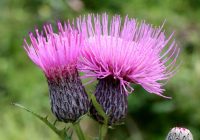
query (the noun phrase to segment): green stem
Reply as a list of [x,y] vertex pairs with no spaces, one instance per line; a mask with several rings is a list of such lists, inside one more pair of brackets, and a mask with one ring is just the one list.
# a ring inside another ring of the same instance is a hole
[[107,125],[103,124],[100,124],[99,133],[99,140],[104,140],[105,137],[107,132]]
[[78,123],[74,123],[73,125],[79,139],[80,140],[86,140],[86,139],[82,130],[79,123],[77,122]]

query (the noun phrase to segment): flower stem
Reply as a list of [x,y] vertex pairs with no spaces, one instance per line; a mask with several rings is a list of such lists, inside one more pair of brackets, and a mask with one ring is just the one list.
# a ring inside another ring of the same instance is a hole
[[103,124],[100,124],[99,133],[99,140],[104,140],[105,137],[107,132],[107,125]]
[[74,123],[73,125],[79,139],[80,140],[86,140],[86,139],[82,130],[79,123],[77,122],[78,123]]

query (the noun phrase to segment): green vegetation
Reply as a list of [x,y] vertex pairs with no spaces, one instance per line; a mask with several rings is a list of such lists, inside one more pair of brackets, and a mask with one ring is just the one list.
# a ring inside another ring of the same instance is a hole
[[[111,14],[119,13],[123,16],[135,17],[139,20],[145,19],[147,22],[157,26],[161,25],[166,18],[165,28],[166,34],[170,34],[171,32],[175,31],[174,37],[181,49],[181,53],[179,60],[182,64],[176,76],[170,80],[166,86],[166,90],[165,94],[174,98],[171,101],[148,93],[138,86],[135,86],[135,92],[129,96],[129,113],[124,125],[118,126],[113,129],[109,129],[107,139],[112,140],[120,140],[124,139],[131,140],[163,140],[171,128],[175,126],[181,126],[189,128],[193,134],[196,140],[200,139],[200,108],[200,52],[200,0],[107,0],[82,0],[82,3],[77,4],[69,3],[70,0],[1,0],[0,5],[0,95],[0,140],[55,140],[59,138],[41,122],[29,114],[18,109],[12,106],[11,103],[16,102],[24,105],[41,114],[50,116],[50,120],[54,121],[53,115],[51,114],[46,80],[42,72],[30,61],[22,47],[23,43],[23,38],[28,36],[28,31],[33,31],[35,26],[41,29],[43,24],[49,22],[55,25],[57,20],[62,21],[75,18],[80,15],[99,12],[107,12]],[[81,127],[86,131],[89,132],[94,136],[98,133],[96,129],[96,123],[90,120],[85,117]],[[88,91],[92,91],[95,85],[87,86]],[[59,128],[63,128],[62,124],[58,123]]]

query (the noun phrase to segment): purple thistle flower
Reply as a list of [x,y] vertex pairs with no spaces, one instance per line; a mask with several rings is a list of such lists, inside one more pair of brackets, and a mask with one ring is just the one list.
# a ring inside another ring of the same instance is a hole
[[29,46],[25,38],[25,45],[24,47],[28,55],[33,62],[42,69],[47,79],[49,88],[51,103],[51,107],[52,111],[58,120],[66,122],[72,122],[76,121],[79,117],[88,112],[89,106],[89,101],[84,88],[79,77],[77,66],[77,62],[80,52],[80,47],[82,43],[82,38],[78,31],[72,28],[69,24],[65,24],[64,27],[58,21],[58,33],[54,32],[51,25],[45,25],[44,28],[45,35],[39,33],[37,28],[36,31],[36,36],[32,33],[29,34],[31,43]]
[[[84,44],[84,48],[82,52],[82,58],[80,61],[80,68],[85,74],[84,78],[90,77],[97,78],[99,82],[98,82],[95,93],[97,100],[102,106],[107,115],[110,117],[109,124],[117,123],[125,117],[127,110],[127,95],[134,90],[130,83],[141,85],[144,89],[150,93],[153,93],[163,97],[167,97],[162,94],[165,91],[162,87],[166,81],[174,75],[177,69],[176,62],[179,52],[179,48],[176,47],[175,41],[171,41],[173,33],[167,38],[162,30],[162,26],[158,28],[153,28],[152,25],[143,22],[139,23],[134,19],[130,19],[127,17],[122,21],[119,15],[113,16],[110,22],[109,22],[107,13],[101,16],[97,15],[89,15],[85,17],[77,19],[77,24],[79,31],[85,35]],[[91,113],[99,122],[103,121],[96,111],[94,107],[91,108]]]

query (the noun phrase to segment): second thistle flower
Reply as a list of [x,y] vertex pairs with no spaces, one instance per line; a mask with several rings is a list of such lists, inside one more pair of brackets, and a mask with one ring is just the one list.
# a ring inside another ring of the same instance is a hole
[[[97,100],[101,105],[109,118],[109,126],[120,122],[125,118],[127,111],[127,95],[133,91],[131,83],[140,85],[150,93],[153,93],[165,97],[162,93],[164,92],[163,85],[163,81],[166,81],[174,75],[176,71],[176,60],[180,51],[176,46],[175,41],[168,42],[172,39],[172,34],[168,39],[162,30],[162,27],[154,28],[150,25],[143,22],[139,23],[134,19],[130,19],[126,17],[123,22],[119,16],[114,16],[109,22],[107,13],[101,16],[97,15],[89,15],[86,17],[78,19],[78,29],[86,36],[84,40],[84,49],[82,53],[81,66],[81,70],[85,73],[85,77],[92,77],[98,79],[98,83],[94,94],[95,94]],[[90,111],[93,117],[102,124],[104,119],[102,118],[93,106]]]

